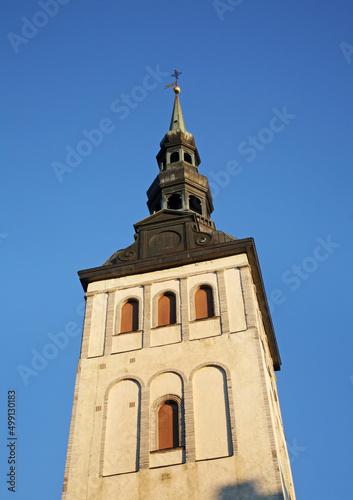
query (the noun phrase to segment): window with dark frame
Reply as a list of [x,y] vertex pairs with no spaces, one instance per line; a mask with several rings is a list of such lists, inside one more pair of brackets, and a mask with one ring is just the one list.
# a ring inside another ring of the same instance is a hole
[[160,450],[172,448],[175,448],[179,446],[179,411],[178,404],[174,401],[169,400],[164,403],[159,409],[158,414],[158,449]]
[[214,316],[213,292],[211,287],[207,285],[203,285],[196,291],[195,296],[195,320],[201,319],[210,318]]
[[167,292],[161,296],[158,301],[158,326],[164,326],[171,325],[176,323],[176,299],[175,295],[171,292]]
[[139,307],[138,300],[134,299],[130,299],[122,306],[121,313],[121,318],[120,333],[125,333],[137,331],[139,327]]

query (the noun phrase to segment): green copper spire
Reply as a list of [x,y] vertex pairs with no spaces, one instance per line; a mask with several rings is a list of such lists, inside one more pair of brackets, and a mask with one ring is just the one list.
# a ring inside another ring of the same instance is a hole
[[[181,108],[179,97],[177,92],[175,92],[175,99],[173,111],[169,130],[177,130],[186,133],[186,130],[183,115]],[[177,86],[174,90],[179,89]]]

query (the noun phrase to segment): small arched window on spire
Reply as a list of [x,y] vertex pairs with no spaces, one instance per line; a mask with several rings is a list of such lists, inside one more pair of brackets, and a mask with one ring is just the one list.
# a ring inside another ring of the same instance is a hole
[[174,401],[167,401],[159,408],[158,415],[158,448],[159,450],[171,448],[175,448],[179,446],[179,411],[178,404]]
[[181,209],[182,207],[182,202],[181,195],[176,193],[174,194],[173,194],[168,198],[167,207],[169,209],[175,209],[173,210]]
[[122,306],[121,313],[121,318],[120,333],[125,333],[137,331],[139,327],[139,310],[138,312],[139,306],[137,299],[130,299]]
[[214,316],[214,308],[212,288],[208,285],[204,285],[199,288],[195,294],[195,320],[209,318]]
[[178,162],[179,160],[179,152],[174,152],[172,153],[171,154],[170,159],[170,163]]
[[202,215],[202,207],[200,199],[195,196],[191,195],[189,197],[189,208],[199,214]]
[[171,292],[167,292],[161,296],[158,301],[158,326],[165,326],[177,323],[176,322],[176,299],[175,295]]

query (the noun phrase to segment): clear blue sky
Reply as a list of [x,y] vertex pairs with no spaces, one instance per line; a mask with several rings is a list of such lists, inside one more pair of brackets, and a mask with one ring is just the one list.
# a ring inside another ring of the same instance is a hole
[[[0,428],[1,432],[0,469],[0,498],[60,500],[82,326],[83,293],[76,271],[101,265],[114,251],[133,243],[133,223],[147,217],[146,191],[158,171],[155,156],[169,124],[174,94],[163,87],[174,80],[169,76],[176,68],[182,72],[180,97],[187,129],[194,134],[202,161],[200,172],[209,177],[214,196],[216,227],[239,238],[254,237],[259,257],[283,364],[277,376],[281,406],[298,500],[346,500],[353,497],[352,452],[353,367],[352,302],[352,170],[353,6],[350,0],[287,0],[246,0],[215,5],[212,1],[61,0],[57,2],[18,0],[1,4],[2,111],[1,116],[2,160],[0,247],[2,279]],[[17,390],[17,496],[7,491],[7,390]],[[48,346],[64,329],[74,335],[56,351]],[[33,362],[37,370],[23,377],[23,366],[33,370]],[[51,357],[40,364],[37,353]],[[101,133],[89,134],[100,126]]]

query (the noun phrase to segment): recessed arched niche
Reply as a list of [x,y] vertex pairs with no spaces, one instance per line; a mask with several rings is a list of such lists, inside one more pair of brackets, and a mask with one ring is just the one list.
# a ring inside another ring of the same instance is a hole
[[201,460],[217,458],[229,456],[233,454],[232,443],[232,436],[230,418],[226,375],[223,369],[217,366],[206,366],[196,371],[193,377],[194,422],[195,428],[195,436],[196,460]]
[[136,380],[130,379],[118,381],[109,391],[107,406],[104,455],[103,474],[105,476],[137,471],[139,467],[140,427],[140,385]]

